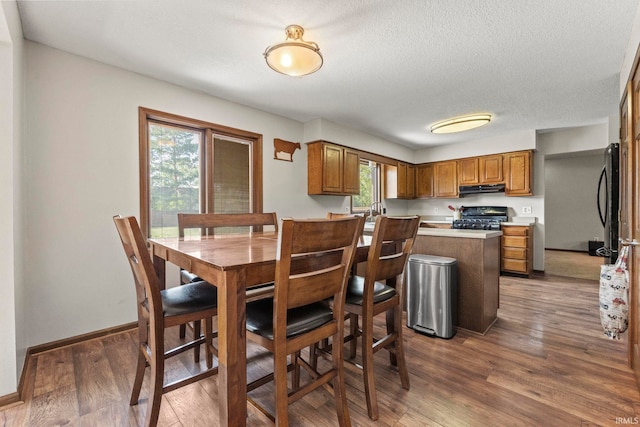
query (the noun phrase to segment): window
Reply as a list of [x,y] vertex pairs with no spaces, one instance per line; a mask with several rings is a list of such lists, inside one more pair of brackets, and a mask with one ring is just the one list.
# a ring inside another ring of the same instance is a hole
[[371,160],[361,159],[360,164],[360,194],[352,197],[351,196],[352,212],[356,213],[369,211],[371,206],[375,202],[380,202],[381,198],[380,183],[380,163]]
[[241,213],[262,211],[262,139],[261,135],[161,112],[139,108],[140,130],[141,227],[148,237],[168,237],[177,236],[177,212]]

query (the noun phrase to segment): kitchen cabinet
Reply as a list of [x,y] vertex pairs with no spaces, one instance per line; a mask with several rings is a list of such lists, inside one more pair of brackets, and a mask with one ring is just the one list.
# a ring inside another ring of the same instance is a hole
[[416,166],[416,179],[415,196],[418,198],[429,198],[434,197],[434,166],[431,162],[427,164],[423,164]]
[[308,144],[308,194],[313,195],[355,195],[359,194],[359,168],[360,158],[358,152],[349,148],[323,141],[315,141]]
[[489,232],[483,237],[476,236],[472,238],[463,230],[444,230],[421,228],[414,242],[412,253],[417,254],[424,254],[454,258],[458,261],[457,268],[457,327],[483,335],[487,333],[497,319],[497,311],[499,306],[500,236],[496,236]]
[[511,273],[521,274],[530,277],[533,271],[533,226],[521,226],[503,225],[501,229],[503,233],[501,244],[501,271]]
[[383,165],[385,179],[384,184],[385,193],[384,197],[394,199],[413,199],[415,196],[415,166],[404,162],[398,162],[397,165]]
[[458,192],[457,167],[457,161],[455,160],[439,162],[434,163],[434,196],[442,198],[458,198]]
[[532,151],[523,151],[504,154],[505,186],[505,194],[508,196],[529,196],[533,194],[532,189]]
[[474,157],[472,158],[466,158],[458,160],[458,185],[474,185],[479,183],[479,157]]
[[496,155],[492,155],[479,157],[479,184],[491,184],[502,183],[504,182],[503,165],[503,154],[498,154]]

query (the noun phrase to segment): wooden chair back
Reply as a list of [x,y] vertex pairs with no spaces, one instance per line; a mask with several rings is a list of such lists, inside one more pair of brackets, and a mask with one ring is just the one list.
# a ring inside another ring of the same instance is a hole
[[358,239],[362,232],[364,220],[361,216],[336,220],[283,220],[276,262],[276,277],[275,300],[287,302],[279,307],[283,313],[288,309],[335,297],[344,300],[342,293],[355,255]]
[[258,231],[259,227],[266,226],[273,226],[275,231],[278,232],[278,223],[277,216],[275,212],[269,213],[248,213],[226,214],[202,213],[178,213],[178,223],[179,237],[183,238],[185,229],[199,228],[201,231],[201,235],[210,235],[214,234],[214,229],[224,227],[253,227],[253,231]]
[[345,218],[357,216],[361,216],[366,218],[366,215],[362,213],[344,213],[328,212],[326,216],[327,219],[332,219]]
[[113,219],[134,277],[134,281],[136,289],[137,303],[137,308],[139,319],[142,317],[148,317],[147,312],[151,313],[151,318],[156,320],[162,318],[162,303],[160,295],[160,285],[144,238],[136,218],[132,216],[126,217],[114,216]]
[[[405,217],[390,217],[381,215],[377,217],[370,249],[368,255],[365,277],[365,305],[368,297],[373,298],[373,286],[375,281],[389,280],[387,284],[396,287],[396,292],[400,293],[402,290],[395,286],[394,279],[403,273],[419,227],[420,221],[419,216]],[[390,241],[394,243],[395,250],[385,249],[384,255],[382,252],[384,244],[388,249]]]

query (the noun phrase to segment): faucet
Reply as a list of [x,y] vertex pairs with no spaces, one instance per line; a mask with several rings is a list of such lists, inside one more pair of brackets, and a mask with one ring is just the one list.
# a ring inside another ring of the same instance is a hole
[[[375,201],[377,202],[373,202],[370,206],[370,213],[371,217],[374,217],[383,213],[384,208],[382,203],[379,201]],[[374,209],[378,208],[378,210]]]

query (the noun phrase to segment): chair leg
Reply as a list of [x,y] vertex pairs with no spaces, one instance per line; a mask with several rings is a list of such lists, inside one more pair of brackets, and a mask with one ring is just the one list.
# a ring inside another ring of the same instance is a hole
[[146,361],[145,357],[143,353],[143,348],[139,346],[138,354],[138,358],[135,377],[131,396],[130,401],[131,406],[138,404],[139,397],[146,367]]
[[[351,425],[347,402],[344,378],[343,345],[334,345],[332,348],[332,362],[336,375],[333,380],[333,387],[338,421],[340,427],[350,427]],[[333,338],[333,343],[340,343],[342,339],[342,334],[340,330]]]
[[288,427],[288,399],[287,376],[287,358],[286,354],[280,354],[276,351],[274,354],[274,372],[275,394],[275,401],[276,405],[275,416],[275,422],[278,427]]
[[315,370],[317,370],[317,355],[318,343],[314,343],[309,346],[309,365]]
[[402,330],[402,310],[400,304],[393,309],[394,329],[396,334],[395,345],[395,354],[394,354],[399,372],[402,386],[406,390],[410,390],[410,383],[404,353]]
[[[397,343],[397,329],[396,331],[397,322],[395,322],[395,318],[396,312],[395,308],[392,308],[385,313],[386,317],[386,327],[388,335],[395,334],[396,338],[394,343],[394,347]],[[389,361],[392,366],[397,366],[397,362],[396,351],[389,350]]]
[[179,337],[180,339],[184,339],[186,335],[186,324],[181,324],[179,327]]
[[363,314],[362,335],[361,337],[362,347],[363,370],[365,390],[365,395],[367,404],[368,416],[374,421],[378,419],[379,415],[375,385],[374,371],[373,350],[372,344],[373,342],[373,317],[364,315]]
[[156,348],[151,351],[156,352],[156,353],[152,355],[150,368],[151,372],[150,381],[151,379],[149,402],[146,415],[145,426],[156,426],[158,421],[162,396],[164,373],[164,363],[163,350]]
[[204,321],[205,350],[206,362],[207,369],[211,369],[213,365],[212,360],[212,347],[213,343],[212,332],[212,318],[205,318]]
[[[197,320],[193,322],[193,340],[198,339],[201,335],[201,320]],[[194,348],[194,361],[195,363],[199,363],[200,359],[200,346],[198,343]]]
[[349,315],[350,334],[352,338],[350,342],[349,355],[349,359],[352,359],[356,357],[357,347],[357,342],[359,334],[358,315],[351,313]]
[[298,361],[298,360],[300,356],[300,352],[299,351],[294,354],[291,355],[292,359],[293,368],[292,377],[292,388],[293,390],[297,390],[300,386],[300,365]]

